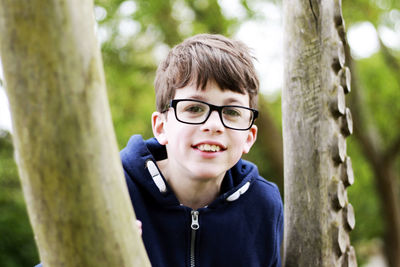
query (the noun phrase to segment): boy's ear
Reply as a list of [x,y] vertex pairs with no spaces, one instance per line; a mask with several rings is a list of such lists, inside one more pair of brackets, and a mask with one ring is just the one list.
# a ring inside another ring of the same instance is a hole
[[159,112],[153,112],[152,117],[152,126],[153,134],[154,136],[161,145],[165,145],[168,143],[167,140],[165,128],[165,124],[166,116],[163,114]]
[[243,148],[243,153],[246,154],[249,152],[253,144],[255,143],[257,136],[258,129],[256,125],[254,125],[248,130],[247,137],[247,138]]

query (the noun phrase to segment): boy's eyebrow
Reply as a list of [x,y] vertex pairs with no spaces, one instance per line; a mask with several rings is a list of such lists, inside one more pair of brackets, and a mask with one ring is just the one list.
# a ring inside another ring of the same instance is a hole
[[[232,105],[230,104],[244,105],[242,102],[237,99],[233,97],[231,97],[226,99],[225,98],[223,105]],[[208,98],[207,100],[203,95],[199,94],[195,94],[188,97],[188,98],[196,100],[199,100],[204,102],[208,102]]]
[[192,95],[187,98],[191,99],[198,100],[202,101],[207,102],[206,100],[207,100],[206,98],[199,94],[194,94],[196,95]]
[[243,105],[243,103],[237,99],[232,97],[230,98],[226,99],[225,98],[224,105],[235,104],[237,103],[239,105]]

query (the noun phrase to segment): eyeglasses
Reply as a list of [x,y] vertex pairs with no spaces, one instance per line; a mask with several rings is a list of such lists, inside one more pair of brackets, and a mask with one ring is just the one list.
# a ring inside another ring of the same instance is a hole
[[258,110],[236,105],[217,106],[201,101],[189,99],[173,99],[168,106],[174,108],[175,117],[180,122],[188,124],[202,124],[206,122],[213,110],[218,112],[221,121],[224,127],[235,130],[242,130],[242,131],[250,129],[258,115]]

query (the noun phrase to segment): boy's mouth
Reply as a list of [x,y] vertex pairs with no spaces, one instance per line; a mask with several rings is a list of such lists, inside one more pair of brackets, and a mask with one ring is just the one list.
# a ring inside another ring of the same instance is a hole
[[199,144],[194,146],[194,147],[203,152],[218,152],[226,149],[223,146],[215,144],[206,144],[202,143],[204,144]]

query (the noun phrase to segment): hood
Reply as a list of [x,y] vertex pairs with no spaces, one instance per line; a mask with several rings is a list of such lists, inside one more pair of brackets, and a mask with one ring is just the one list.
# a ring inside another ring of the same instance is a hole
[[[167,158],[167,154],[166,147],[159,144],[157,140],[153,138],[144,141],[140,134],[132,136],[127,145],[120,153],[124,171],[127,179],[132,179],[134,183],[146,190],[154,199],[162,205],[175,206],[181,205],[158,168],[156,162]],[[221,186],[221,194],[207,207],[212,208],[225,203],[239,200],[241,195],[245,194],[257,177],[259,176],[257,168],[255,165],[247,161],[240,159],[231,169],[227,171]]]

